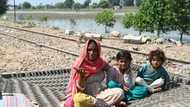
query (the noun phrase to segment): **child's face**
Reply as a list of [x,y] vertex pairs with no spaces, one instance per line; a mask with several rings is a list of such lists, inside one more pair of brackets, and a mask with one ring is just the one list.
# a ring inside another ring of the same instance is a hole
[[162,63],[161,59],[159,57],[153,56],[152,61],[151,59],[151,64],[154,69],[156,69],[160,67]]
[[119,69],[123,71],[123,70],[127,70],[129,65],[130,61],[126,60],[128,59],[122,58],[118,60],[117,59],[117,64],[119,68]]

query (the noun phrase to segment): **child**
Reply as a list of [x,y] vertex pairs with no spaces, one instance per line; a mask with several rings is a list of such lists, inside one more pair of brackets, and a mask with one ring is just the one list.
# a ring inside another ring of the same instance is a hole
[[117,79],[116,80],[120,83],[118,83],[114,81],[109,81],[108,85],[108,89],[109,88],[119,87],[123,89],[125,94],[125,98],[122,100],[126,101],[138,99],[145,98],[143,97],[147,96],[148,91],[146,87],[142,85],[135,86],[135,77],[133,73],[131,71],[130,67],[132,59],[130,52],[126,50],[122,50],[117,53],[116,58],[117,63],[115,67],[117,69],[118,73]]
[[131,88],[134,84],[135,81],[134,80],[133,81],[134,77],[131,71],[130,66],[132,59],[130,52],[126,50],[122,50],[118,52],[116,56],[117,63],[115,67],[119,72],[118,75],[119,73],[118,79],[119,83],[121,83],[122,84],[124,89],[126,90],[127,88]]
[[149,53],[149,64],[145,64],[139,71],[137,75],[136,82],[137,84],[146,86],[146,88],[147,86],[150,93],[154,93],[162,90],[162,88],[163,90],[165,85],[169,80],[169,76],[167,72],[163,67],[162,65],[165,61],[166,58],[164,53],[161,49],[157,49],[152,51]]

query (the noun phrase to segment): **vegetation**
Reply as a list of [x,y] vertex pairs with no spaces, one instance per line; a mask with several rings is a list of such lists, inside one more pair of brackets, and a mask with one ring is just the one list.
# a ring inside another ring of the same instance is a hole
[[75,3],[74,0],[65,0],[64,3],[64,8],[72,8],[73,4]]
[[0,0],[0,15],[4,14],[8,8],[7,4],[7,0]]
[[105,0],[101,0],[98,5],[98,7],[103,8],[109,8],[110,6],[110,5],[109,1]]
[[23,10],[24,9],[28,9],[32,7],[32,5],[28,2],[25,1],[22,5]]
[[[166,0],[153,0],[155,1],[149,0],[145,0],[143,1],[138,14],[142,14],[143,18],[148,19],[146,22],[141,22],[146,25],[145,29],[149,31],[153,31],[155,30],[157,31],[157,35],[159,38],[161,31],[164,32],[168,30],[167,25],[164,25],[168,22],[168,18],[165,15],[166,12],[171,10],[166,10],[167,7]],[[169,15],[168,17],[170,17]]]
[[63,2],[59,2],[55,4],[55,7],[61,9],[63,9],[65,5]]
[[[73,9],[77,11],[81,9],[82,8],[85,10],[84,8],[94,8],[99,8],[98,11],[101,8],[111,8],[116,5],[126,6],[131,5],[139,6],[139,10],[138,11],[134,13],[126,14],[125,15],[123,19],[123,23],[126,28],[132,27],[139,31],[139,35],[140,34],[144,31],[155,32],[156,30],[158,38],[162,32],[163,33],[173,30],[176,30],[180,32],[180,41],[182,42],[183,38],[183,34],[190,33],[190,4],[189,0],[102,0],[98,3],[94,3],[90,5],[92,0],[85,0],[84,4],[81,4],[72,0],[66,0],[63,2],[59,2],[54,5],[48,5],[50,4],[44,5],[40,4],[37,6],[32,6],[29,2],[25,2],[16,7],[22,9],[42,9],[46,8],[50,9],[54,8],[59,9],[63,9],[68,8]],[[108,32],[108,28],[114,25],[114,21],[113,12],[108,12],[110,11],[106,10],[96,16],[96,23],[100,24],[105,25],[105,32]],[[7,8],[7,0],[1,0],[0,3],[0,15],[1,15],[6,12]],[[133,12],[135,11],[134,9]]]
[[31,14],[24,16],[23,20],[24,18],[24,23],[29,27],[35,26],[36,25],[33,21],[33,16]]
[[91,3],[91,0],[86,0],[83,5],[83,8],[88,8],[90,3]]
[[132,26],[136,26],[134,25],[135,19],[134,21],[135,15],[131,13],[126,13],[124,17],[123,18],[123,23],[125,28],[130,28]]
[[108,0],[109,2],[112,6],[119,5],[120,5],[120,0]]
[[73,9],[77,11],[81,8],[81,4],[79,3],[74,3],[73,8],[75,8]]
[[18,9],[30,9],[28,8],[35,9],[66,9],[64,8],[69,9],[69,8],[72,9],[76,7],[79,7],[79,3],[80,4],[80,8],[90,8],[88,7],[97,8],[113,8],[113,6],[120,6],[122,7],[127,5],[128,6],[139,5],[141,0],[101,0],[98,2],[91,4],[92,0],[85,0],[83,5],[82,3],[81,5],[79,2],[75,2],[75,0],[63,0],[61,3],[61,1],[55,4],[56,5],[48,4],[44,4],[44,6],[41,2],[39,5],[35,6],[30,3],[25,1],[24,3],[20,4],[17,6],[15,7]]
[[173,0],[175,1],[174,6],[174,12],[175,20],[173,22],[175,23],[172,23],[175,28],[176,31],[177,29],[180,33],[180,42],[183,43],[182,40],[183,42],[183,34],[185,34],[186,33],[187,35],[189,30],[190,32],[190,4],[189,0]]
[[48,18],[48,16],[43,16],[39,19],[43,22],[47,22]]
[[133,0],[124,0],[125,5],[124,3],[124,5],[127,6],[132,6],[133,4]]
[[48,16],[43,16],[40,18],[40,22],[41,20],[45,29],[45,27],[46,25],[48,20]]
[[97,24],[101,24],[105,26],[105,33],[108,33],[108,27],[113,27],[115,19],[114,21],[114,13],[110,10],[105,10],[102,12],[97,14],[96,18],[96,22]]
[[134,0],[133,4],[135,5],[133,6],[140,6],[140,5],[142,1],[143,0]]
[[28,15],[23,19],[30,21],[33,19],[32,15]]
[[151,31],[149,32],[157,31],[157,36],[159,37],[161,32],[165,33],[166,32],[172,30],[179,30],[181,35],[180,38],[181,43],[182,41],[182,35],[190,30],[190,2],[188,2],[189,0],[147,0],[143,0],[139,10],[136,14],[125,14],[123,21],[123,23],[126,28],[133,27],[138,30],[139,30],[140,35],[142,31]]
[[91,7],[94,8],[98,8],[98,4],[97,3],[93,3]]
[[[147,22],[143,16],[143,14],[135,14],[129,13],[131,14],[125,14],[124,19],[123,17],[123,21],[124,27],[128,28],[132,26],[134,26],[132,27],[139,31],[139,35],[141,35],[141,34],[144,30],[146,28],[146,24],[144,24]],[[143,21],[144,23],[142,23]]]

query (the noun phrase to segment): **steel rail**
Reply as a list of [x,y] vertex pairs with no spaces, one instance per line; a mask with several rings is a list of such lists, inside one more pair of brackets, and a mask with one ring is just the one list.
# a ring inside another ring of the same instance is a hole
[[33,44],[39,47],[43,47],[46,48],[60,52],[64,53],[69,54],[76,57],[79,55],[74,53],[76,52],[70,52],[62,49],[58,49],[54,47],[52,47],[45,45],[39,44],[35,42],[24,39],[13,36],[11,36],[11,35],[0,32],[0,34],[6,36],[14,38],[18,40],[20,40],[28,43]]
[[[3,25],[0,25],[0,26],[9,28],[23,31],[28,32],[34,33],[50,37],[59,38],[66,40],[67,40],[75,42],[79,42],[77,40],[69,38],[62,37],[53,35],[54,34],[49,34],[41,32],[33,31],[21,28],[16,27],[12,27]],[[181,60],[170,58],[167,57],[167,60],[179,63],[188,64],[190,64],[190,62],[188,61]],[[60,52],[64,51],[63,52],[65,53],[70,54],[70,52],[63,50],[58,49],[44,45],[41,47],[45,47],[53,50],[56,50]],[[122,48],[119,48],[105,45],[101,45],[101,47],[115,50],[122,50]],[[140,52],[129,50],[131,53],[136,54],[147,56],[149,54],[141,52]],[[23,41],[26,41],[30,43],[30,42],[34,44],[39,45],[34,42],[32,42],[28,40],[23,39]],[[73,53],[75,52],[71,53],[71,55],[75,56],[79,56]]]

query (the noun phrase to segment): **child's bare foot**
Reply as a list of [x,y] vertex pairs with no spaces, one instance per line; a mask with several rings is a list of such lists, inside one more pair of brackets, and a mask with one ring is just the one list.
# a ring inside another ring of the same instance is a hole
[[117,107],[127,107],[127,106],[126,102],[122,101],[118,104],[114,106]]
[[160,88],[152,89],[151,92],[152,93],[160,92],[162,88],[158,87]]

